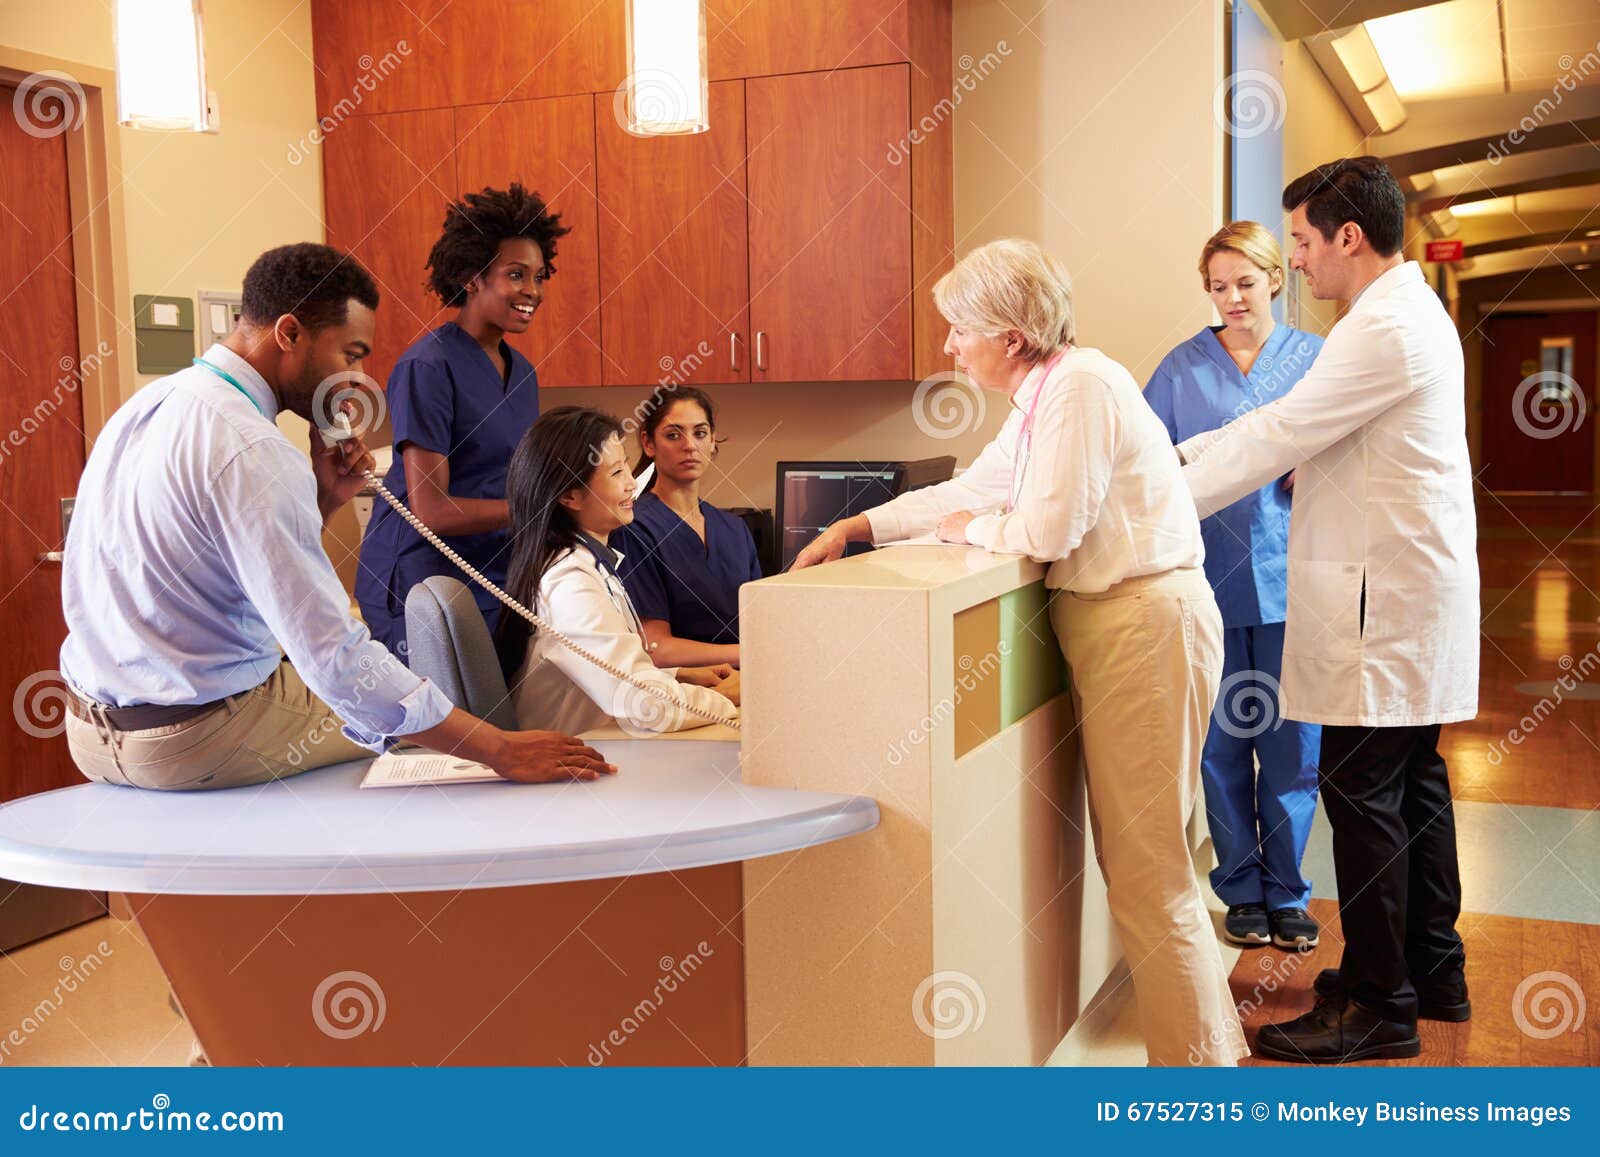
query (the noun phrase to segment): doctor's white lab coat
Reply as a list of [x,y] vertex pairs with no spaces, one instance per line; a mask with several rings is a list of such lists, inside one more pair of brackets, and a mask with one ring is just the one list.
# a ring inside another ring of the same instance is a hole
[[1476,716],[1479,661],[1479,584],[1472,480],[1465,435],[1463,356],[1456,330],[1416,263],[1406,262],[1371,281],[1333,329],[1313,366],[1286,395],[1228,424],[1180,444],[1185,476],[1202,518],[1292,469],[1297,469],[1288,544],[1288,605],[1280,697],[1282,713],[1293,720],[1334,725],[1399,726],[1454,722]]

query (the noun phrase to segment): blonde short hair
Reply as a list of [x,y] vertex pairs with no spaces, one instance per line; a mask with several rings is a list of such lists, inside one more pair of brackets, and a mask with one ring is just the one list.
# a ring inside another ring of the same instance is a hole
[[1255,221],[1241,220],[1226,225],[1209,239],[1203,248],[1198,267],[1204,287],[1209,291],[1210,285],[1209,263],[1217,252],[1225,250],[1239,254],[1270,276],[1275,273],[1278,277],[1278,287],[1271,292],[1274,298],[1282,291],[1285,275],[1284,265],[1280,247],[1272,232],[1263,225]]
[[1011,330],[1019,331],[1024,341],[1023,357],[1031,361],[1048,356],[1076,338],[1070,277],[1060,261],[1033,242],[1015,237],[990,242],[968,252],[935,285],[932,292],[940,313],[953,326],[992,337]]

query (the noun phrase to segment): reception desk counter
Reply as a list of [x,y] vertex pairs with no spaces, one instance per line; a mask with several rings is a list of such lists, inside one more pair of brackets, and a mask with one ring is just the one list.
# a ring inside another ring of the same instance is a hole
[[1049,1055],[1120,958],[1091,843],[1069,685],[1048,616],[1043,567],[1026,559],[931,543],[890,547],[745,586],[741,600],[744,713],[742,773],[749,784],[872,796],[881,806],[880,826],[858,839],[747,863],[744,868],[748,1027],[751,1064],[1037,1064]]

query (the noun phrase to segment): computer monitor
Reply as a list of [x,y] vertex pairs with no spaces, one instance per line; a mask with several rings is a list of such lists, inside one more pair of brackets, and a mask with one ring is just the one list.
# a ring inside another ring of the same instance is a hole
[[[949,479],[953,473],[955,461],[953,455],[908,462],[823,461],[778,463],[774,516],[778,571],[787,570],[797,554],[827,525],[875,507],[907,491]],[[851,543],[845,552],[851,555],[872,549],[868,543]]]

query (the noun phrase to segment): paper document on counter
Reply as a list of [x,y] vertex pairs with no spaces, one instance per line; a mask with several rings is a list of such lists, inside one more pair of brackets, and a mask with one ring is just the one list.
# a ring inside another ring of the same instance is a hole
[[502,779],[492,769],[480,763],[425,751],[389,751],[373,760],[360,786],[364,788],[399,787],[432,784],[451,784],[496,781]]

